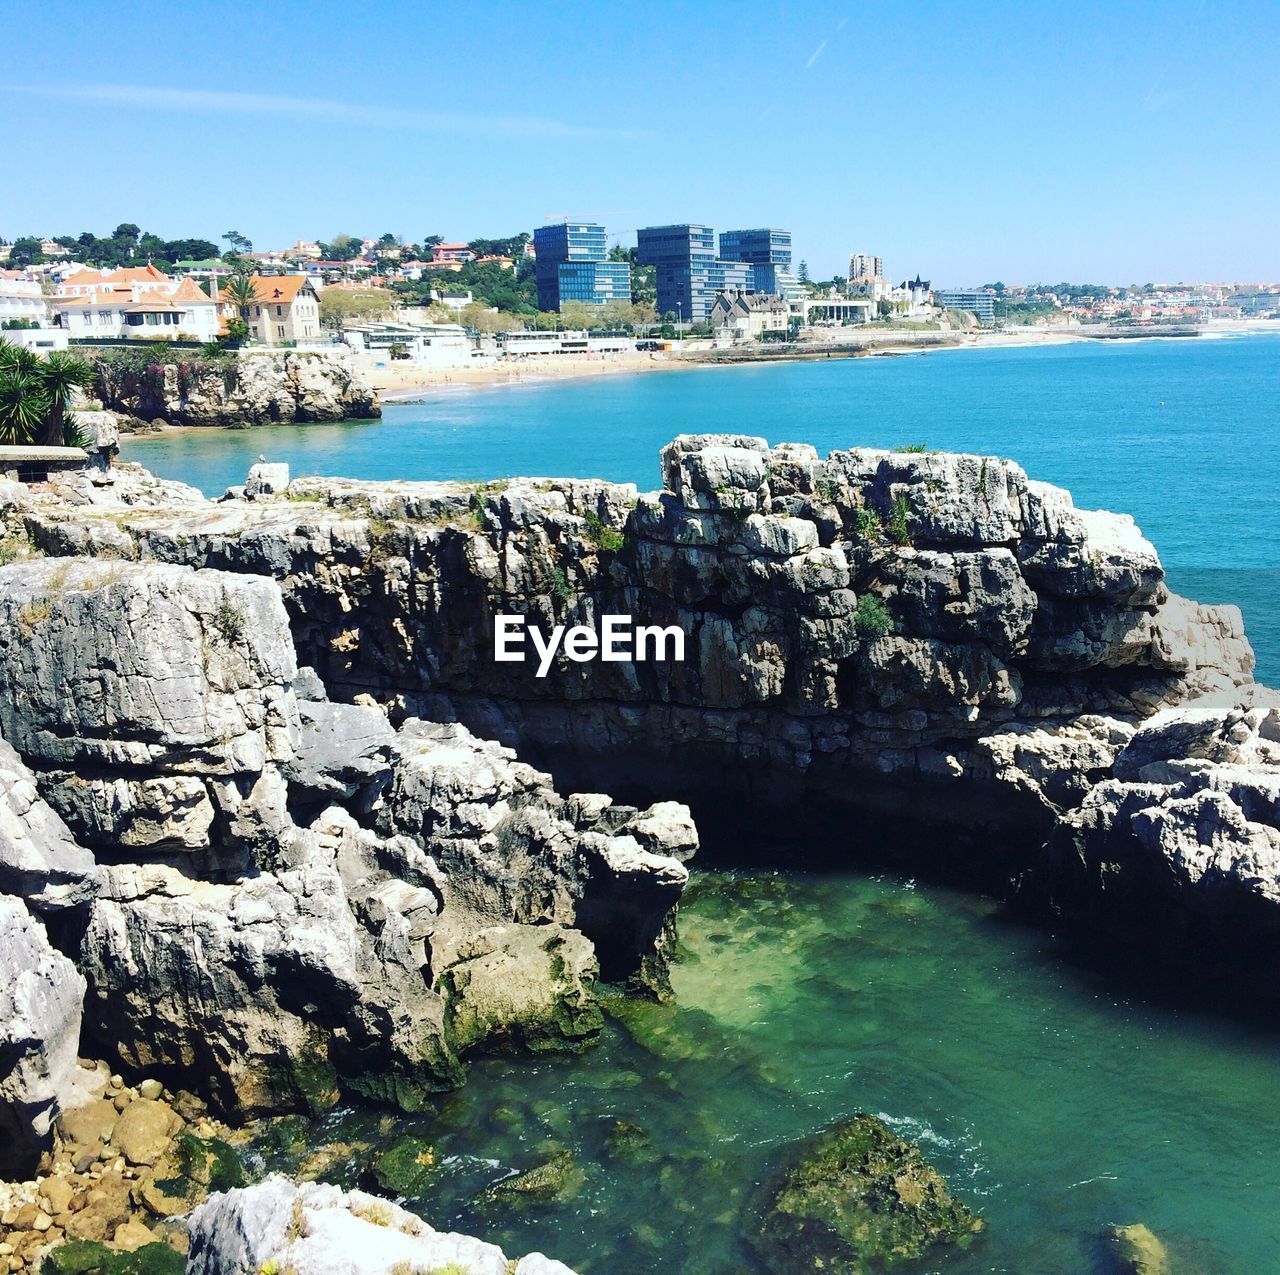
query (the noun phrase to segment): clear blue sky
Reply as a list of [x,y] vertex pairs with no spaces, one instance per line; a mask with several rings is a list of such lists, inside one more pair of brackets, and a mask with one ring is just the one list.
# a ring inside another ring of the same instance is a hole
[[516,3],[231,3],[51,1],[14,10],[0,55],[0,109],[8,144],[0,184],[0,235],[105,232],[128,220],[168,238],[240,230],[262,248],[342,233],[465,238],[511,234],[564,212],[603,220],[625,243],[636,226],[673,221],[788,228],[815,278],[843,271],[851,249],[881,254],[895,279],[919,271],[937,283],[1280,278],[1280,4],[1243,2],[1008,3],[616,3],[550,0]]

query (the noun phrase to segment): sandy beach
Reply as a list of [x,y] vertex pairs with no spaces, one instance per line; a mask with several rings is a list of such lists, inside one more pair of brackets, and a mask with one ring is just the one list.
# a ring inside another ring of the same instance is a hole
[[[385,402],[401,402],[446,388],[469,388],[615,374],[686,370],[710,364],[723,365],[758,361],[751,358],[754,347],[735,347],[744,357],[734,358],[730,348],[699,347],[679,354],[645,352],[573,356],[551,354],[523,356],[516,360],[482,358],[465,367],[430,367],[408,362],[393,362],[367,355],[357,355],[356,366]],[[853,332],[833,328],[834,341],[797,347],[787,358],[844,358],[921,353],[943,349],[1020,347],[1059,344],[1086,339],[1074,330],[1030,329],[1025,332]]]
[[[1016,330],[954,332],[932,331],[866,331],[859,329],[832,329],[830,340],[805,342],[777,353],[778,347],[743,346],[714,348],[705,344],[676,353],[643,352],[588,355],[525,355],[517,359],[491,358],[477,359],[469,366],[433,368],[408,362],[390,362],[367,355],[357,356],[356,365],[386,403],[407,401],[448,388],[471,388],[615,374],[687,370],[692,368],[813,359],[895,356],[977,348],[1013,348],[1061,345],[1095,339],[1077,327],[1064,325]],[[1241,334],[1262,331],[1280,331],[1280,322],[1260,320],[1218,320],[1206,326],[1204,336]]]
[[393,363],[357,355],[356,365],[368,383],[378,390],[384,402],[402,401],[445,388],[464,388],[600,375],[680,370],[694,365],[686,360],[648,352],[587,356],[527,355],[517,359],[476,359],[470,366],[434,368],[408,362]]

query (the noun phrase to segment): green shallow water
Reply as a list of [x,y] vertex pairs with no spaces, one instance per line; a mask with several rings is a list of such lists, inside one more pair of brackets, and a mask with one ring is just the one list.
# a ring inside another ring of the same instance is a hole
[[[683,913],[674,1005],[630,1005],[599,1048],[579,1057],[479,1061],[465,1089],[445,1100],[438,1114],[408,1119],[352,1110],[332,1114],[307,1135],[314,1171],[351,1186],[364,1181],[371,1153],[407,1131],[421,1132],[436,1145],[436,1176],[416,1207],[434,1226],[481,1233],[514,1253],[541,1249],[589,1275],[756,1271],[739,1226],[756,1184],[782,1146],[858,1109],[873,1112],[920,1145],[958,1194],[989,1221],[979,1245],[920,1268],[953,1272],[1091,1272],[1105,1270],[1095,1238],[1110,1223],[1144,1222],[1166,1241],[1178,1272],[1254,1272],[1280,1270],[1280,1050],[1275,1033],[1124,991],[1113,976],[1082,965],[1045,933],[1014,922],[991,900],[886,877],[747,871],[696,876]],[[578,1193],[562,1204],[514,1208],[476,1201],[487,1185],[565,1148],[573,1150],[586,1177]],[[644,1130],[639,1149],[616,1146],[619,1120]],[[271,1151],[267,1164],[296,1170],[302,1156]]]

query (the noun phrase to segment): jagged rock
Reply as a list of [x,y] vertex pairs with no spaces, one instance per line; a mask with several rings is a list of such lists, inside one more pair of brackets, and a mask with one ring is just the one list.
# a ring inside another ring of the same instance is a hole
[[[295,1185],[275,1174],[255,1186],[215,1195],[192,1212],[189,1221],[191,1240],[187,1275],[244,1275],[267,1268],[304,1270],[310,1275],[390,1275],[393,1270],[431,1271],[457,1267],[477,1275],[505,1275],[511,1266],[499,1247],[461,1234],[438,1232],[418,1217],[388,1201],[360,1192],[314,1183]],[[572,1271],[537,1254],[511,1265],[534,1275],[573,1275]]]
[[[1021,874],[1070,911],[1073,879],[1084,895],[1115,883],[1086,865],[1121,854],[1136,829],[1170,847],[1192,810],[1162,802],[1160,816],[1138,821],[1105,808],[1121,798],[1101,788],[1133,732],[1152,716],[1200,697],[1249,686],[1253,659],[1235,607],[1206,607],[1169,594],[1157,553],[1125,515],[1076,509],[1070,496],[996,457],[851,449],[820,458],[813,448],[736,435],[685,435],[662,450],[663,492],[587,480],[517,479],[487,485],[295,479],[286,496],[127,512],[28,494],[18,516],[37,545],[272,576],[279,582],[301,656],[340,701],[366,695],[400,713],[453,721],[569,772],[579,787],[616,789],[643,773],[647,785],[675,795],[715,795],[727,808],[759,802],[806,818],[839,807],[905,823],[904,847],[920,842],[919,825],[947,822],[951,860],[985,861],[998,844],[1004,880]],[[662,956],[679,874],[633,855],[633,849],[672,858],[607,819],[593,826],[501,774],[501,765],[443,737],[398,753],[374,824],[387,862],[377,870],[438,893],[445,905],[433,929],[442,942],[468,912],[477,925],[549,922],[580,928],[595,944],[604,976],[662,983]],[[685,635],[685,658],[578,662],[561,654],[540,678],[532,665],[493,660],[493,622],[497,614],[519,614],[545,631],[618,613]],[[364,818],[385,778],[380,761],[344,777],[327,761],[290,783],[296,808],[345,800]],[[1167,909],[1169,894],[1152,878],[1131,894],[1117,890],[1110,925],[1124,929],[1125,908]],[[1234,817],[1200,780],[1175,796],[1225,827]],[[435,780],[451,797],[447,818],[432,807]],[[329,733],[324,708],[309,715],[315,741]],[[1277,906],[1260,887],[1251,893],[1263,910]],[[492,771],[500,796],[479,797]],[[1235,829],[1229,843],[1267,836]],[[1236,804],[1246,824],[1268,823]]]
[[136,416],[161,417],[172,425],[216,425],[322,421],[380,416],[377,396],[356,372],[346,351],[279,351],[245,351],[233,360],[194,360],[178,364],[153,365],[140,372],[103,360],[96,364],[96,394],[107,407]]
[[252,499],[262,496],[283,494],[289,486],[290,473],[288,463],[269,463],[261,459],[250,468],[244,487],[245,498]]
[[249,1113],[328,1108],[337,1099],[341,1082],[413,1105],[413,1094],[456,1085],[461,1074],[444,1041],[444,1002],[428,987],[421,941],[412,943],[404,918],[390,910],[379,929],[368,932],[357,923],[331,851],[316,834],[300,833],[293,840],[291,866],[229,884],[194,880],[164,865],[107,867],[82,945],[81,964],[91,982],[87,1016],[93,1035],[135,1067],[198,1079],[226,1110]]
[[51,1145],[53,1123],[72,1086],[76,1062],[85,980],[68,959],[53,949],[42,926],[19,899],[0,894],[0,1175],[19,1178],[30,1171],[41,1153]]
[[774,1275],[800,1275],[819,1270],[839,1275],[853,1275],[915,1261],[947,1245],[966,1246],[984,1229],[984,1222],[951,1196],[942,1177],[923,1159],[917,1147],[893,1134],[876,1117],[861,1114],[832,1127],[790,1151],[787,1165],[765,1188],[748,1225],[748,1238]]
[[482,1043],[488,1050],[511,1048],[534,1053],[581,1048],[593,1042],[603,1027],[603,1016],[591,989],[599,970],[591,944],[580,932],[555,925],[525,926],[506,925],[485,929],[455,945],[443,944],[437,954],[439,986],[447,1002],[449,1040],[460,1053]]
[[[646,812],[613,805],[607,797],[576,796],[566,801],[555,793],[549,776],[517,761],[512,750],[475,737],[463,727],[410,721],[397,736],[398,757],[379,817],[384,833],[406,835],[421,846],[443,875],[446,908],[456,908],[489,923],[515,921],[525,925],[557,924],[576,927],[594,941],[609,978],[632,976],[647,962],[662,967],[667,921],[689,876],[677,855],[687,859],[696,847],[696,834],[687,807],[667,802]],[[655,849],[643,848],[632,829]]]
[[0,567],[0,719],[5,737],[29,763],[52,767],[63,765],[165,768],[172,773],[228,775],[256,771],[289,755],[298,720],[288,688],[297,667],[278,588],[272,581],[213,571],[197,571],[156,563],[124,564],[85,559],[41,559]]
[[38,911],[51,912],[85,903],[93,894],[96,871],[93,855],[75,841],[64,822],[39,796],[33,774],[9,745],[0,739],[0,892],[19,896]]
[[1159,713],[1142,725],[1115,759],[1111,775],[1091,788],[1077,808],[1063,812],[1028,884],[1029,894],[1062,914],[1173,948],[1190,938],[1211,944],[1215,959],[1280,945],[1280,696],[1259,690],[1242,698],[1205,699]]
[[362,789],[372,791],[390,777],[392,749],[395,733],[383,712],[374,707],[303,699],[299,701],[300,734],[293,756],[283,772],[291,783],[306,791],[310,799],[327,803],[336,799],[349,799]]

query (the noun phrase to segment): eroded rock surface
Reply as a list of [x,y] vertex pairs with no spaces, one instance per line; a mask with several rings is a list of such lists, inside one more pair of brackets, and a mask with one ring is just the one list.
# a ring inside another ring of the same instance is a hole
[[570,1268],[534,1253],[511,1263],[498,1246],[470,1236],[437,1231],[415,1215],[386,1200],[357,1191],[344,1192],[335,1186],[307,1183],[299,1186],[275,1175],[254,1186],[217,1195],[195,1209],[190,1218],[191,1244],[187,1275],[242,1275],[267,1269],[295,1269],[313,1275],[384,1275],[404,1271],[464,1270],[479,1275],[574,1275]]
[[236,1113],[324,1109],[345,1090],[417,1109],[426,1095],[461,1083],[463,1055],[490,1048],[580,1048],[600,1031],[594,984],[606,953],[612,977],[663,987],[670,916],[688,875],[671,851],[688,857],[697,841],[687,810],[666,805],[642,812],[600,796],[560,797],[547,777],[461,728],[410,721],[398,734],[378,707],[328,702],[314,675],[299,672],[278,585],[273,579],[148,561],[34,557],[0,569],[0,724],[15,745],[0,756],[0,875],[45,911],[75,913],[62,930],[88,980],[86,1041],[127,1068],[202,1088],[221,1110]]
[[1128,928],[1138,935],[1211,935],[1215,952],[1229,959],[1241,951],[1270,952],[1280,940],[1280,695],[1259,689],[1243,695],[1211,697],[1159,713],[1144,722],[1116,757],[1109,776],[1090,789],[1078,807],[1062,815],[1027,886],[1065,916],[1099,928]]
[[51,946],[43,926],[18,898],[0,894],[0,1177],[14,1177],[30,1172],[41,1153],[52,1145],[53,1123],[71,1091],[76,1060],[85,981],[70,961]]
[[200,359],[135,368],[104,360],[96,363],[95,393],[106,407],[148,421],[159,419],[172,425],[227,425],[326,421],[379,416],[378,397],[353,367],[350,357],[345,351],[254,350],[229,359]]

